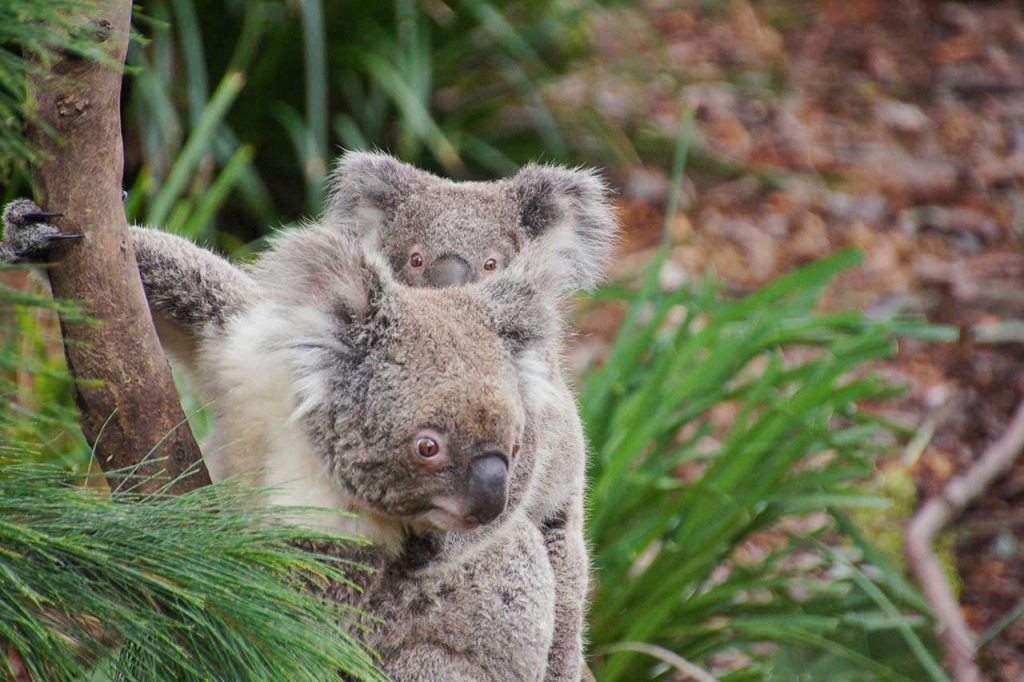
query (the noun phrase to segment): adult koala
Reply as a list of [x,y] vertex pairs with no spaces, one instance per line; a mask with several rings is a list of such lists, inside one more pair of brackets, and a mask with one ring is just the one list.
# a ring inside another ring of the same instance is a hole
[[[158,235],[178,253],[176,276],[193,283],[219,274],[217,296],[208,291],[174,319],[195,336],[195,366],[205,397],[216,414],[216,445],[211,455],[221,473],[262,471],[263,483],[280,487],[270,495],[277,504],[316,504],[356,513],[355,517],[327,514],[320,521],[335,530],[373,538],[374,546],[345,555],[378,568],[360,596],[341,585],[329,589],[372,616],[364,638],[381,654],[385,669],[398,680],[540,680],[545,676],[554,623],[554,581],[541,532],[509,494],[513,477],[529,486],[548,388],[536,355],[560,332],[553,319],[561,268],[553,259],[533,258],[478,286],[448,291],[408,287],[395,281],[386,263],[348,234],[322,225],[283,233],[237,283],[232,266],[182,239]],[[7,208],[5,254],[42,254],[58,231],[36,218],[46,215],[24,200]]]
[[[524,259],[553,256],[563,265],[565,291],[591,288],[600,278],[617,236],[618,222],[608,201],[606,185],[591,171],[530,164],[510,178],[493,182],[457,182],[441,178],[380,153],[348,153],[341,158],[330,181],[330,199],[321,223],[353,233],[384,255],[398,279],[413,286],[448,287],[489,280]],[[554,390],[543,416],[544,432],[538,443],[537,471],[525,500],[530,518],[542,529],[555,577],[557,598],[555,635],[551,651],[547,680],[578,681],[581,675],[585,609],[588,584],[588,561],[583,528],[584,510],[585,444],[576,404],[561,367],[561,336],[543,349],[546,376]]]
[[[434,176],[382,154],[350,153],[341,159],[332,178],[329,206],[317,225],[354,238],[383,256],[396,280],[415,287],[438,288],[502,281],[504,270],[518,268],[526,277],[518,282],[522,295],[540,288],[559,294],[591,286],[599,279],[618,229],[603,183],[591,172],[539,165],[526,166],[513,177],[494,182],[455,182]],[[576,405],[561,368],[561,333],[545,336],[528,361],[546,389],[529,398],[538,423],[535,447],[524,449],[522,459],[530,462],[514,470],[509,492],[511,505],[523,504],[529,519],[543,534],[556,588],[555,632],[548,663],[547,680],[579,680],[582,661],[583,621],[588,579],[587,555],[583,532],[585,447]],[[133,227],[133,239],[142,279],[163,344],[187,365],[195,368],[202,331],[207,322],[231,316],[258,289],[250,274],[182,240],[154,231]],[[237,470],[230,457],[206,447],[211,473],[215,479]],[[296,499],[274,500],[332,506],[331,496],[311,488],[300,490]],[[529,262],[557,264],[559,277],[529,281]],[[239,418],[238,427],[260,420],[260,404],[240,395],[237,403],[254,411]],[[555,306],[533,324],[561,326],[562,315]],[[308,240],[311,257],[317,248],[316,240]],[[527,324],[523,326],[524,337],[535,333]],[[443,316],[452,313],[451,306],[439,312]]]

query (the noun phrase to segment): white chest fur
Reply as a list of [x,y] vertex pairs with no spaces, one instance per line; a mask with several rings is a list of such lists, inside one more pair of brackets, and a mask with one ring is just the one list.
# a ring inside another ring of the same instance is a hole
[[276,506],[315,507],[330,511],[297,514],[289,520],[345,535],[356,535],[387,546],[398,544],[400,529],[360,508],[332,479],[321,458],[314,450],[296,417],[297,403],[293,390],[295,385],[283,352],[276,349],[275,337],[281,333],[281,320],[256,307],[233,321],[226,335],[201,343],[198,367],[201,384],[216,416],[216,427],[204,446],[204,456],[214,481],[241,474],[253,475],[255,483],[270,489],[267,501]]

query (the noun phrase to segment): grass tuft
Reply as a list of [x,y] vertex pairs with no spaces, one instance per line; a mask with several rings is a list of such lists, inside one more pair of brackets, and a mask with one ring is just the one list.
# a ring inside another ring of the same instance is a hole
[[351,630],[355,612],[341,604],[325,602],[302,588],[311,581],[350,581],[353,569],[334,558],[305,552],[293,543],[304,541],[350,541],[296,528],[277,520],[275,509],[260,509],[253,501],[258,491],[229,483],[212,485],[181,496],[143,495],[81,488],[82,480],[46,465],[17,463],[0,467],[0,639],[17,652],[33,679],[78,680],[100,673],[121,680],[177,679],[330,680],[340,671],[362,680],[385,680]]
[[866,371],[872,362],[893,355],[898,333],[933,334],[927,326],[903,320],[868,320],[856,313],[818,313],[814,307],[823,289],[862,258],[849,249],[805,267],[744,298],[731,300],[710,277],[678,290],[608,288],[597,297],[625,302],[631,311],[606,361],[588,377],[580,402],[592,448],[589,533],[594,552],[598,588],[591,610],[591,631],[602,680],[630,680],[658,676],[666,664],[640,654],[633,643],[668,651],[706,669],[718,669],[722,679],[747,679],[815,670],[845,679],[945,679],[927,634],[927,609],[914,590],[839,514],[845,509],[885,507],[889,502],[863,485],[875,472],[874,460],[889,434],[883,423],[857,406],[893,395],[894,390]]

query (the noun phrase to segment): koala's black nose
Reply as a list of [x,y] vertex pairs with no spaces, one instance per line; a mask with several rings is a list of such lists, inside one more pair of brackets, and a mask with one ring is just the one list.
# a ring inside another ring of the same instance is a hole
[[507,500],[508,462],[504,454],[490,453],[477,458],[470,465],[468,480],[468,516],[484,524],[491,522],[504,510]]
[[425,280],[431,287],[440,288],[463,285],[475,279],[473,271],[467,261],[458,255],[449,254],[439,257],[428,265],[424,273]]

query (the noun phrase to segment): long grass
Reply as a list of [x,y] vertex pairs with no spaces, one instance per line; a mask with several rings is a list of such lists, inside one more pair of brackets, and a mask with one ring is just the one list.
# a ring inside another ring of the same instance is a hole
[[588,529],[593,547],[598,588],[591,609],[591,633],[602,680],[631,680],[658,676],[659,664],[630,649],[631,642],[657,647],[719,672],[721,679],[750,679],[841,666],[850,679],[946,679],[934,656],[928,632],[928,609],[912,587],[840,516],[845,509],[884,507],[889,501],[868,489],[886,427],[857,405],[891,396],[894,390],[865,371],[872,362],[892,355],[897,334],[915,331],[903,322],[869,322],[857,313],[816,313],[813,307],[823,288],[861,257],[846,250],[792,274],[741,300],[729,300],[710,278],[671,293],[657,289],[642,297],[623,290],[607,290],[601,298],[627,301],[637,312],[635,326],[622,330],[606,362],[588,378],[580,400],[593,450]]
[[[329,539],[276,520],[275,511],[254,505],[253,489],[223,483],[180,496],[141,496],[126,492],[108,493],[71,485],[77,481],[52,466],[9,464],[0,468],[0,638],[18,654],[26,670],[39,680],[81,680],[99,672],[120,680],[178,679],[327,680],[341,671],[363,681],[384,679],[352,630],[353,614],[345,605],[323,601],[304,588],[310,582],[351,581],[354,568],[298,548],[294,542]],[[131,658],[118,655],[121,647],[132,652]]]
[[184,496],[135,494],[130,471],[114,493],[109,492],[103,475],[90,463],[92,454],[79,429],[70,397],[72,382],[54,353],[61,347],[53,314],[87,323],[80,306],[52,301],[29,293],[0,287],[0,679],[6,679],[6,664],[13,653],[36,680],[138,680],[177,679],[327,680],[341,671],[361,680],[385,679],[376,669],[374,656],[360,645],[352,611],[344,604],[324,602],[306,589],[312,583],[359,580],[363,574],[358,567],[299,549],[304,541],[353,542],[283,524],[275,510],[260,507],[260,492],[241,481],[204,488]]
[[956,331],[903,319],[869,320],[857,312],[822,313],[815,310],[823,290],[862,259],[857,251],[845,250],[784,276],[745,298],[731,299],[712,276],[673,290],[663,290],[658,276],[669,254],[668,227],[675,211],[692,136],[693,114],[684,115],[674,157],[664,239],[636,287],[610,286],[598,293],[596,303],[626,305],[626,313],[606,359],[587,377],[579,399],[591,446],[588,534],[594,550],[597,587],[590,614],[594,663],[602,681],[658,678],[683,665],[714,671],[720,679],[947,680],[934,652],[928,607],[916,591],[846,516],[845,509],[886,507],[890,502],[870,489],[877,455],[896,440],[883,421],[860,408],[863,403],[881,400],[898,392],[869,373],[872,362],[892,356],[901,334],[949,341]]

